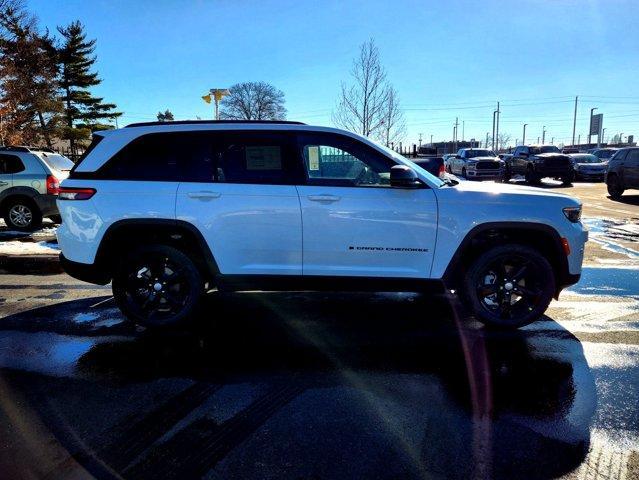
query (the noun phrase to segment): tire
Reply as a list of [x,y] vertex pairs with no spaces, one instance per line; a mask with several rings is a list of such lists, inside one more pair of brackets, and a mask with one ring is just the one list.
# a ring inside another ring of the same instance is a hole
[[4,218],[5,222],[10,229],[21,231],[32,231],[41,227],[42,223],[42,214],[38,207],[30,198],[20,197],[15,199],[10,199],[5,206]]
[[572,186],[572,184],[575,179],[575,175],[573,174],[568,174],[561,177],[562,184],[565,186]]
[[135,250],[119,264],[114,275],[112,285],[114,298],[118,306],[128,319],[140,325],[150,328],[170,327],[183,323],[188,319],[197,307],[203,292],[203,282],[202,277],[195,263],[185,254],[179,250],[165,245],[150,245]]
[[507,167],[504,171],[501,181],[502,183],[506,183],[510,181],[511,177],[511,173],[509,169]]
[[467,177],[467,173],[466,168],[462,168],[461,174],[464,179],[468,179]]
[[474,313],[475,317],[487,326],[508,329],[516,329],[531,323],[541,317],[547,308],[555,292],[555,279],[552,267],[546,258],[534,249],[516,244],[507,244],[492,248],[480,255],[473,263],[466,276],[464,284],[464,294],[469,309]]
[[534,173],[533,169],[529,167],[526,171],[525,177],[526,183],[530,184],[535,185],[539,184],[541,179],[538,175]]
[[620,184],[619,179],[617,175],[613,174],[614,175],[608,175],[607,180],[607,191],[611,198],[616,200],[620,198],[624,192],[624,190]]

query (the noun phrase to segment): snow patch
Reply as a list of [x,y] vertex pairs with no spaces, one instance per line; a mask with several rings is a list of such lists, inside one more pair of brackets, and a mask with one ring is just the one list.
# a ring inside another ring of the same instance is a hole
[[45,241],[33,242],[11,241],[6,241],[4,242],[0,242],[0,255],[57,255],[60,251],[59,244]]

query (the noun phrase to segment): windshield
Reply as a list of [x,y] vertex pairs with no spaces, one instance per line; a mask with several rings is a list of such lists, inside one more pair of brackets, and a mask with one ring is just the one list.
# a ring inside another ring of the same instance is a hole
[[43,152],[40,156],[50,168],[61,172],[66,171],[70,171],[74,165],[72,161],[68,158],[62,155],[58,154],[47,153]]
[[560,151],[557,146],[551,145],[544,145],[546,146],[535,147],[531,147],[530,150],[531,154],[553,153],[560,153]]
[[466,158],[483,157],[494,157],[496,156],[494,152],[490,150],[484,150],[479,149],[475,150],[470,150],[466,151]]
[[583,155],[574,155],[573,158],[576,162],[577,163],[601,163],[600,159],[594,155],[590,154],[585,154]]
[[596,156],[600,158],[601,159],[608,159],[612,157],[616,152],[616,150],[600,150],[596,152]]

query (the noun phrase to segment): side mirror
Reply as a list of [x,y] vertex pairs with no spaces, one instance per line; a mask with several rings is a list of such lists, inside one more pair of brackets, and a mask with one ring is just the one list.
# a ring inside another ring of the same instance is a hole
[[391,168],[390,175],[390,182],[391,186],[401,188],[417,188],[421,186],[421,183],[415,171],[409,167],[404,165],[396,165]]

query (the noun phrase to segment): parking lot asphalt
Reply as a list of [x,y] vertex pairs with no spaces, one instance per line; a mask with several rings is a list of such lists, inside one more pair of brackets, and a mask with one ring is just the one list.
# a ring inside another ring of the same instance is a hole
[[403,478],[639,478],[639,244],[635,230],[639,224],[639,195],[612,202],[601,184],[579,184],[567,189],[548,182],[543,188],[557,188],[583,199],[591,233],[582,281],[552,303],[544,319],[516,332],[490,332],[466,316],[453,295],[300,293],[251,292],[230,294],[210,293],[189,331],[154,334],[128,325],[114,305],[108,288],[88,285],[61,274],[0,274],[0,470],[3,478]]

